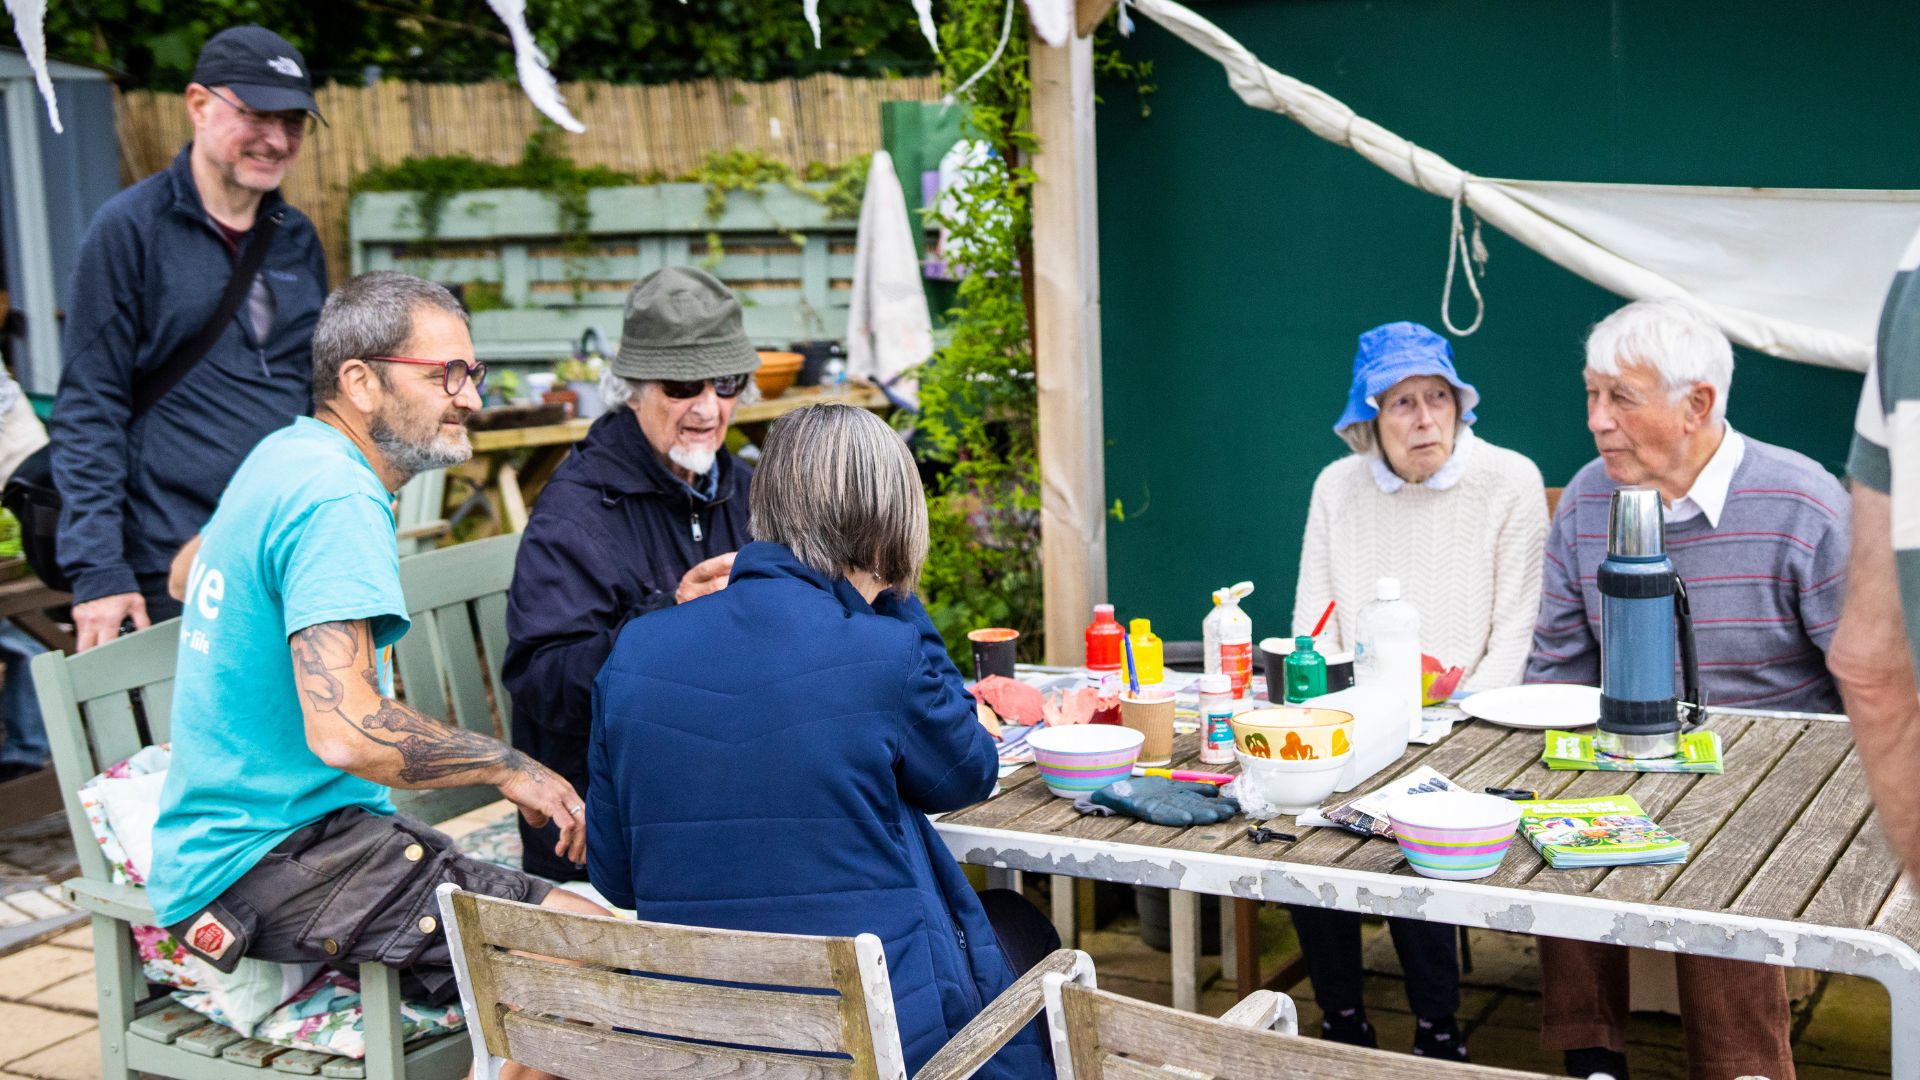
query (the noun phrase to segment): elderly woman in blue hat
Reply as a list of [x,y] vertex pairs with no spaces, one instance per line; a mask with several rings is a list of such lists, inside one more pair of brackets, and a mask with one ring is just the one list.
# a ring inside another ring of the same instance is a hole
[[[1294,633],[1309,634],[1329,601],[1337,601],[1336,616],[1319,639],[1322,653],[1352,649],[1358,615],[1384,576],[1400,579],[1403,597],[1419,610],[1422,650],[1448,666],[1463,667],[1462,688],[1483,689],[1520,683],[1537,614],[1548,515],[1541,472],[1528,458],[1475,437],[1472,428],[1480,395],[1455,370],[1451,346],[1444,337],[1417,323],[1396,321],[1360,335],[1346,408],[1333,429],[1353,452],[1322,469],[1313,488],[1295,598]],[[1294,908],[1293,913],[1328,1039],[1371,1046],[1376,1039],[1363,1010],[1359,916],[1320,909]],[[1458,965],[1451,926],[1390,919],[1416,1024],[1414,1053],[1463,1060],[1466,1055],[1453,1016],[1458,1004]]]

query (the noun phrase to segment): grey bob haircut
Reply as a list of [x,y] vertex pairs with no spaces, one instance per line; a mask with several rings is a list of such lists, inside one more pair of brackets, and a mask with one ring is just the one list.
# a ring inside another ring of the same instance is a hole
[[785,544],[803,564],[836,578],[856,569],[870,571],[902,598],[913,593],[929,547],[928,512],[918,470],[904,441],[887,423],[865,409],[839,404],[820,404],[791,411],[773,423],[751,485],[749,530],[756,540]]
[[[349,359],[400,353],[412,336],[415,311],[422,308],[443,310],[467,322],[467,312],[444,286],[401,272],[381,270],[363,273],[351,278],[329,294],[315,327],[312,343],[313,380],[312,393],[315,405],[328,404],[338,396],[338,376],[342,365]],[[386,376],[379,365],[373,367],[384,383]]]

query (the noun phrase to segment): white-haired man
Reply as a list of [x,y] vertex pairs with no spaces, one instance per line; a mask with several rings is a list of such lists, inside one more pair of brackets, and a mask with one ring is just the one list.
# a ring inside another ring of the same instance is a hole
[[[1733,368],[1732,346],[1717,326],[1684,302],[1657,300],[1631,303],[1598,324],[1588,338],[1585,374],[1588,424],[1601,457],[1578,471],[1563,494],[1547,540],[1541,605],[1525,681],[1598,684],[1601,658],[1596,632],[1601,604],[1594,572],[1605,555],[1610,496],[1618,486],[1649,486],[1659,489],[1666,509],[1667,550],[1691,597],[1703,692],[1714,705],[1827,712],[1839,709],[1839,695],[1825,661],[1843,600],[1849,543],[1848,496],[1835,477],[1804,455],[1739,434],[1724,419]],[[1783,1080],[1794,1075],[1782,968],[1681,955],[1677,969],[1692,1078],[1703,1080],[1755,1074]],[[1569,1075],[1626,1077],[1627,955],[1618,947],[1541,937],[1544,1046],[1565,1051]]]
[[[524,532],[509,596],[503,680],[513,697],[514,747],[555,770],[584,795],[588,786],[587,752],[592,723],[593,682],[627,621],[725,588],[736,551],[748,541],[748,497],[753,470],[724,448],[735,405],[752,399],[759,356],[745,331],[740,300],[716,277],[695,268],[665,267],[640,279],[629,291],[619,349],[601,391],[611,405],[545,487]],[[523,822],[523,867],[552,880],[584,880],[585,867],[556,856],[553,833]]]

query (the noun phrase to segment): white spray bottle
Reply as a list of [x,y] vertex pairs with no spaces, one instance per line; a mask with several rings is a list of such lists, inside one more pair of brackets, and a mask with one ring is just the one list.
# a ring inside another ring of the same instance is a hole
[[1226,674],[1229,678],[1233,700],[1243,700],[1249,696],[1252,670],[1252,627],[1250,618],[1239,605],[1239,601],[1254,592],[1253,582],[1244,581],[1213,592],[1213,609],[1203,621],[1204,670],[1208,674]]

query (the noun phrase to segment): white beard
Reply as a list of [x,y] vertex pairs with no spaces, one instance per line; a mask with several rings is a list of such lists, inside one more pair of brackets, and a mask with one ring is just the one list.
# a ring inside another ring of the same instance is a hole
[[716,451],[708,448],[688,448],[676,444],[668,450],[668,457],[671,462],[696,477],[704,477],[712,468],[716,459]]

